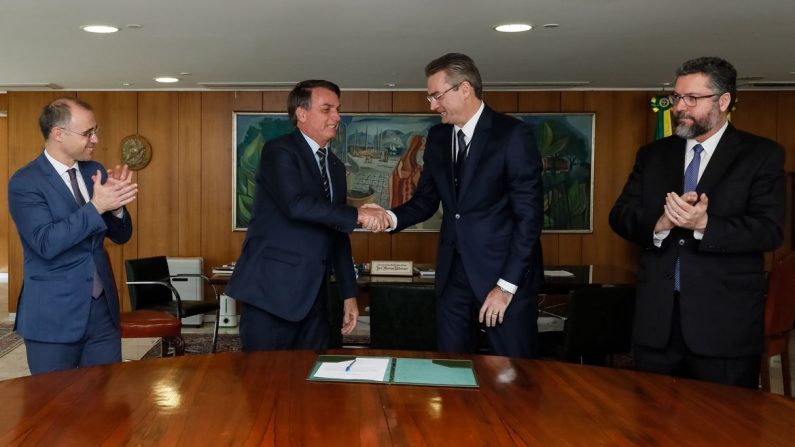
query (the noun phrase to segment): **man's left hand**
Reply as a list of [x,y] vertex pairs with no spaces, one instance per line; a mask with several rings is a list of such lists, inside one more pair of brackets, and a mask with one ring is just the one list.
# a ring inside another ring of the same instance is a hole
[[341,331],[342,335],[348,335],[355,329],[359,313],[357,300],[355,297],[351,297],[344,300],[343,319],[343,323]]
[[698,231],[703,233],[706,229],[708,218],[707,210],[708,208],[708,196],[704,193],[701,194],[698,201],[693,204],[690,203],[675,193],[671,192],[666,195],[665,214],[671,221],[675,225],[682,228]]
[[504,316],[508,306],[513,298],[513,294],[503,290],[499,287],[495,286],[489,293],[479,312],[479,323],[485,323],[487,327],[493,327],[503,322]]

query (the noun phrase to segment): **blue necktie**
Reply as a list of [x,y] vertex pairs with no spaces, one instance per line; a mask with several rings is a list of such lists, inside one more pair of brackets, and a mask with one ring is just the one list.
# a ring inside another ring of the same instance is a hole
[[[698,181],[699,167],[700,169],[701,153],[703,152],[703,148],[699,143],[693,147],[694,154],[693,158],[687,167],[684,176],[684,184],[683,193],[695,191]],[[680,262],[679,257],[677,257],[675,266],[674,279],[674,283],[675,291],[680,291]]]

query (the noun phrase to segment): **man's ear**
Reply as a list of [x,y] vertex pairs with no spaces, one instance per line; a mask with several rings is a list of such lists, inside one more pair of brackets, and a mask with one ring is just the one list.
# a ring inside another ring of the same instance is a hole
[[731,101],[731,93],[727,92],[724,92],[719,98],[719,108],[721,112],[727,112],[728,110],[729,104]]
[[302,123],[306,121],[306,117],[307,111],[301,107],[297,107],[295,113],[297,122],[301,122]]

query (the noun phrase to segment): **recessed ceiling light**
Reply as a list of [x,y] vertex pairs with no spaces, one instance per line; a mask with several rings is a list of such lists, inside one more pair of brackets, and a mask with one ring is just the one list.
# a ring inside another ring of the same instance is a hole
[[102,34],[113,33],[120,31],[117,27],[106,25],[87,25],[80,28],[85,31],[91,33],[98,33]]
[[503,25],[499,25],[494,29],[499,32],[511,33],[528,31],[532,29],[532,26],[528,24],[507,24]]
[[193,73],[187,72],[180,72],[179,75],[182,76],[189,76]]
[[396,83],[388,82],[384,84],[386,87],[396,87]]
[[174,83],[179,82],[179,78],[173,77],[158,77],[154,78],[155,81],[161,83]]
[[122,85],[125,86],[130,86],[134,84],[130,82],[129,82],[123,82]]

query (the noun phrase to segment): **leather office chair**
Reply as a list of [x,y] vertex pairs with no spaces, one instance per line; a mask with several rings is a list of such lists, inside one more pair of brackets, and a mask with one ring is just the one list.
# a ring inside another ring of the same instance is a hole
[[[216,314],[211,350],[214,354],[216,348],[220,308],[219,293],[206,276],[199,274],[190,274],[170,275],[166,256],[157,256],[145,258],[125,260],[125,268],[127,276],[127,283],[130,296],[131,306],[133,311],[144,309],[158,311],[164,311],[181,319],[195,315],[200,315],[214,310]],[[214,293],[215,302],[202,301],[182,300],[177,290],[170,281],[174,278],[188,278],[197,276],[211,286]]]
[[762,388],[766,391],[770,391],[770,381],[769,358],[780,354],[783,379],[783,389],[786,396],[793,397],[791,385],[790,364],[790,359],[788,351],[788,343],[795,319],[795,253],[791,253],[776,262],[769,277],[765,311],[765,352],[762,357],[761,368],[761,378]]
[[161,357],[165,357],[168,352],[170,346],[174,346],[174,356],[180,356],[184,355],[185,349],[185,342],[181,335],[181,320],[165,311],[139,310],[129,312],[122,312],[120,315],[120,330],[122,338],[150,338],[161,337]]
[[613,354],[630,352],[635,300],[635,287],[617,286],[615,287],[596,287],[576,289],[570,292],[567,308],[568,315],[564,327],[562,357],[568,361],[593,364],[604,364],[607,357],[607,366],[613,366]]
[[433,286],[405,284],[370,284],[370,311],[371,347],[375,349],[393,349],[427,351],[437,351],[436,314],[436,296]]

